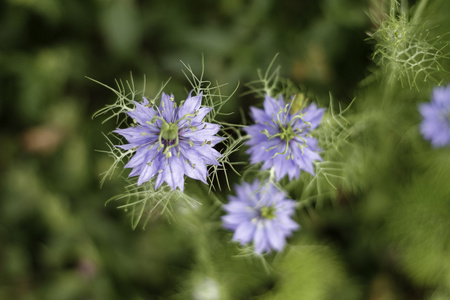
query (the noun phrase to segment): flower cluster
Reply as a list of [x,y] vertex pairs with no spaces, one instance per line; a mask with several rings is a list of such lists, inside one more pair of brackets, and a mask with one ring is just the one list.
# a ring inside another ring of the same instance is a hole
[[[300,103],[293,100],[286,103],[281,95],[277,100],[266,94],[262,110],[251,106],[251,115],[256,123],[243,129],[250,136],[246,144],[250,146],[247,151],[250,155],[250,160],[252,164],[262,163],[262,169],[272,169],[277,180],[281,180],[286,174],[291,180],[299,177],[301,170],[314,174],[313,162],[322,160],[318,153],[320,151],[316,139],[310,136],[310,131],[318,127],[324,114],[325,109],[320,109],[314,104],[304,107],[304,103]],[[237,196],[230,196],[230,202],[223,207],[228,214],[223,217],[224,227],[234,231],[233,240],[243,244],[247,244],[253,241],[256,253],[261,254],[273,250],[282,251],[288,236],[300,226],[290,218],[295,210],[295,201],[287,199],[283,192],[278,189],[272,182],[261,183],[257,180],[251,184],[245,183],[236,187]]]
[[319,109],[314,103],[303,109],[298,109],[291,100],[287,104],[281,95],[277,100],[266,94],[264,102],[264,109],[259,109],[251,106],[251,114],[256,124],[243,128],[251,138],[246,142],[250,147],[247,152],[251,155],[250,160],[253,165],[262,162],[262,169],[274,169],[277,180],[281,180],[287,174],[291,180],[300,176],[300,170],[304,170],[314,175],[313,161],[318,161],[322,160],[318,152],[317,140],[309,135],[310,131],[314,129],[319,125],[325,110],[326,109]]
[[450,84],[446,87],[438,87],[434,89],[431,101],[430,103],[423,103],[419,105],[419,110],[423,118],[420,129],[425,139],[431,141],[432,147],[442,147],[450,144]]
[[177,187],[182,192],[184,188],[184,175],[206,183],[206,178],[208,174],[207,165],[219,165],[217,159],[222,155],[212,147],[224,139],[215,135],[220,129],[220,125],[204,122],[204,118],[212,109],[208,107],[201,107],[202,94],[195,96],[189,95],[183,104],[178,107],[173,96],[162,93],[160,106],[155,109],[145,97],[142,103],[134,102],[135,110],[127,112],[137,125],[124,129],[118,129],[114,131],[126,138],[129,144],[117,146],[125,150],[135,149],[135,154],[124,167],[133,169],[128,176],[139,176],[137,184],[140,185],[156,176],[155,190],[165,181],[174,191]]
[[285,194],[270,183],[261,184],[257,179],[252,184],[246,183],[235,187],[237,196],[230,196],[230,202],[223,207],[228,214],[222,217],[224,228],[235,231],[233,240],[239,242],[243,245],[253,241],[256,253],[261,254],[264,252],[268,252],[272,249],[280,251],[284,248],[287,237],[291,235],[293,231],[298,229],[299,225],[292,220],[291,217],[295,210],[295,202],[286,198]]
[[[129,153],[133,155],[124,167],[132,169],[128,177],[137,176],[137,186],[154,179],[154,192],[165,182],[174,191],[178,189],[184,191],[185,176],[207,183],[208,165],[220,166],[219,160],[225,158],[213,147],[224,139],[217,134],[222,127],[218,124],[208,123],[204,119],[213,108],[201,106],[203,93],[194,96],[190,95],[178,106],[173,96],[162,93],[160,104],[156,106],[144,97],[142,102],[132,101],[133,109],[128,109],[127,114],[133,121],[132,127],[113,130],[125,138],[128,143],[115,146],[125,151],[123,158]],[[287,174],[290,179],[299,178],[301,169],[314,175],[313,162],[322,160],[317,140],[309,135],[311,131],[319,126],[325,109],[320,109],[314,104],[307,106],[297,100],[285,101],[281,96],[277,99],[266,95],[263,110],[251,106],[251,113],[255,123],[243,129],[247,134],[246,144],[250,146],[247,152],[251,155],[250,161],[253,165],[262,162],[262,169],[271,169],[277,180],[281,180]],[[261,254],[273,251],[282,251],[289,236],[300,227],[291,217],[295,212],[296,202],[290,199],[276,186],[273,177],[263,182],[256,180],[252,183],[243,183],[235,188],[236,196],[230,196],[229,203],[224,205],[224,209],[227,213],[222,219],[225,228],[234,231],[233,240],[245,244],[253,243],[255,253]]]

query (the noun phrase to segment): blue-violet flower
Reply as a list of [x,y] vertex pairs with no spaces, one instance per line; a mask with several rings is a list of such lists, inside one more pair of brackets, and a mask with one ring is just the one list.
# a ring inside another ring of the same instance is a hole
[[250,160],[252,164],[263,162],[262,169],[269,169],[273,167],[277,180],[281,180],[287,174],[291,180],[300,176],[300,170],[304,170],[314,175],[313,161],[321,161],[322,159],[318,153],[320,149],[317,145],[317,140],[309,135],[310,131],[316,128],[320,123],[325,110],[324,108],[319,109],[314,103],[302,109],[297,109],[296,104],[292,101],[286,103],[281,94],[278,100],[266,95],[264,102],[264,110],[253,107],[250,107],[255,124],[249,126],[243,129],[252,137],[245,143],[251,147],[247,151],[250,155]]
[[436,148],[448,145],[450,144],[450,84],[446,87],[438,87],[434,88],[431,101],[430,103],[423,103],[419,105],[419,110],[423,118],[420,128],[421,133],[425,139],[431,141],[432,146]]
[[224,139],[215,135],[220,129],[220,125],[204,122],[204,118],[212,109],[208,107],[201,107],[202,94],[195,96],[190,96],[178,107],[173,97],[162,92],[160,106],[154,108],[144,96],[143,103],[134,102],[135,109],[127,113],[136,122],[135,126],[123,129],[118,129],[114,131],[126,138],[129,144],[117,146],[126,150],[135,149],[134,155],[124,167],[133,169],[128,176],[139,176],[137,184],[140,185],[156,176],[155,190],[165,181],[174,191],[177,187],[183,192],[184,187],[184,175],[203,182],[207,183],[206,178],[208,174],[207,165],[219,165],[217,159],[222,155],[212,147]]
[[266,183],[262,185],[256,179],[252,184],[246,183],[235,187],[237,196],[229,196],[230,202],[224,205],[224,209],[228,214],[222,217],[225,229],[234,230],[233,241],[237,241],[244,245],[253,242],[256,253],[270,252],[271,249],[282,251],[286,242],[286,238],[290,236],[293,231],[298,229],[299,225],[290,218],[295,211],[295,202],[286,198],[286,195],[271,183]]

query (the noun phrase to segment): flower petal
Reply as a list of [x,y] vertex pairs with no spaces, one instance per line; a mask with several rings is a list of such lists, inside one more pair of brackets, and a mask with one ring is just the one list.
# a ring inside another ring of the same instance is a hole
[[267,237],[263,223],[261,221],[256,224],[256,228],[254,236],[254,242],[255,252],[259,254],[261,254],[264,252],[270,251],[270,249]]
[[266,223],[265,221],[265,233],[272,249],[274,249],[281,252],[285,245],[285,238],[284,234],[280,229],[275,226],[275,222],[271,221],[267,221]]
[[165,121],[169,123],[173,123],[176,119],[176,114],[175,116],[176,108],[176,104],[173,99],[174,99],[173,95],[170,96],[164,93],[162,93],[161,99],[160,108],[159,108],[161,116]]
[[147,107],[148,103],[149,103],[147,99],[145,97],[144,99],[144,103],[142,104],[139,103],[134,101],[133,102],[135,105],[135,109],[132,111],[128,112],[128,115],[138,123],[142,125],[146,124],[147,121],[151,121],[157,112],[151,107]]
[[253,238],[254,233],[256,229],[256,226],[250,221],[246,221],[248,222],[243,223],[237,227],[232,239],[235,241],[238,241],[242,244],[246,244],[250,242]]
[[[282,251],[286,242],[286,237],[291,235],[292,231],[300,227],[289,217],[294,213],[295,207],[295,202],[286,198],[285,194],[272,184],[266,182],[260,183],[257,179],[252,183],[245,183],[235,186],[237,196],[230,196],[228,204],[224,205],[224,209],[228,214],[222,217],[223,225],[226,229],[234,230],[233,240],[238,241],[242,244],[247,244],[253,241],[255,252],[261,254],[272,250]],[[266,218],[262,210],[265,207],[274,207],[273,217]]]
[[178,187],[182,193],[184,189],[184,169],[182,161],[177,157],[173,156],[168,159],[168,167],[163,170],[164,181],[174,190]]
[[198,111],[200,107],[202,98],[202,91],[199,95],[195,96],[191,96],[192,90],[182,106],[179,108],[177,116],[178,119],[183,118],[185,115],[189,114],[194,115],[196,111]]
[[[125,137],[129,144],[115,146],[125,150],[137,149],[134,155],[124,167],[133,169],[128,176],[139,176],[138,185],[150,180],[156,176],[155,189],[158,189],[164,181],[174,190],[178,188],[182,192],[184,188],[184,175],[203,182],[207,183],[206,178],[208,174],[207,165],[219,165],[218,160],[222,155],[212,147],[224,139],[216,135],[220,129],[220,125],[202,122],[206,115],[212,110],[208,107],[201,107],[202,94],[195,96],[189,95],[185,102],[178,108],[172,96],[162,93],[160,105],[156,110],[145,97],[141,103],[135,102],[135,110],[128,112],[130,117],[134,118],[137,125],[128,128],[115,130],[114,132]],[[178,139],[167,141],[161,138],[161,127],[166,122],[178,125]],[[169,156],[166,147],[171,147]]]

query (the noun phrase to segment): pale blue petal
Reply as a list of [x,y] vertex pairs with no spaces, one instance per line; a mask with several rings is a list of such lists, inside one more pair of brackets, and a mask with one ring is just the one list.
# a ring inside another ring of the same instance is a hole
[[159,165],[158,161],[154,161],[150,164],[145,164],[142,168],[140,176],[139,176],[137,185],[140,185],[145,182],[150,180],[158,171],[159,167]]
[[147,107],[148,101],[141,104],[137,102],[133,101],[135,105],[135,109],[133,111],[129,111],[127,114],[138,123],[142,125],[146,124],[147,120],[148,121],[150,122],[153,118],[155,116],[156,112],[153,107]]
[[164,93],[162,93],[160,106],[159,110],[162,117],[165,121],[169,123],[173,123],[176,119],[176,114],[175,116],[176,108],[176,103],[173,101],[169,99],[173,99],[173,95],[170,96]]
[[251,221],[247,221],[247,222],[240,224],[237,228],[234,234],[232,239],[241,243],[241,244],[245,244],[249,243],[252,239],[255,232],[256,226]]
[[184,169],[182,161],[177,157],[173,156],[168,159],[169,163],[168,162],[168,167],[163,170],[164,177],[164,181],[174,190],[178,187],[182,193],[184,189]]
[[[162,171],[158,173],[157,178],[155,182],[155,190],[159,188],[162,184],[164,182],[164,178],[163,171]],[[163,168],[162,170],[164,170]]]
[[199,124],[203,122],[203,120],[205,117],[212,109],[208,107],[202,107],[196,112],[197,114],[196,116],[192,118],[192,124],[193,126],[197,126],[197,124]]
[[263,104],[266,115],[270,116],[271,119],[277,117],[277,114],[281,107],[278,101],[271,97],[266,94],[265,97],[264,103]]
[[258,222],[256,225],[256,228],[254,236],[254,242],[255,252],[259,254],[261,254],[265,252],[270,251],[270,249],[266,234],[265,235],[265,230],[264,226],[262,222]]
[[184,170],[187,176],[200,181],[207,183],[206,178],[208,173],[207,170],[206,165],[204,161],[195,149],[183,149],[182,154],[184,160]]
[[265,232],[270,245],[272,249],[274,249],[278,251],[282,251],[285,245],[285,237],[284,232],[275,226],[275,222],[271,221],[267,221],[266,223],[265,221]]
[[258,123],[263,124],[267,122],[268,123],[273,123],[273,119],[271,116],[271,115],[266,114],[265,111],[262,110],[258,108],[252,107],[250,107],[251,115],[255,122]]
[[192,91],[191,91],[188,97],[180,108],[179,108],[177,116],[178,119],[182,118],[188,114],[193,115],[195,112],[199,110],[201,103],[202,97],[202,93],[196,96],[191,96]]
[[325,111],[325,109],[324,108],[318,109],[315,103],[313,103],[307,107],[304,111],[304,114],[303,118],[306,122],[310,122],[311,124],[311,128],[309,129],[315,129],[320,123],[322,118]]

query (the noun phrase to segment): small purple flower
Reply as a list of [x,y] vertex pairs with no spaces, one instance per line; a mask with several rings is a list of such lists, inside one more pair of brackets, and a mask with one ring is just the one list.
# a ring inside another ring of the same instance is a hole
[[319,109],[314,103],[300,110],[296,108],[298,104],[293,101],[286,103],[281,94],[278,100],[266,95],[264,103],[264,110],[253,107],[251,107],[251,114],[256,124],[249,126],[243,129],[252,137],[245,143],[251,147],[246,151],[251,155],[250,160],[252,164],[263,162],[262,169],[274,169],[277,180],[280,180],[287,174],[290,180],[300,177],[300,170],[304,170],[314,175],[313,161],[322,160],[318,153],[320,149],[317,145],[317,140],[309,135],[310,131],[316,128],[320,123],[325,109]]
[[292,220],[291,217],[295,210],[295,202],[286,198],[285,194],[270,183],[266,183],[262,185],[256,179],[252,184],[244,183],[240,186],[235,187],[237,196],[229,196],[230,202],[223,207],[228,214],[222,217],[225,229],[234,230],[233,241],[241,242],[241,245],[247,244],[253,241],[256,253],[270,252],[271,249],[282,251],[286,242],[286,238],[290,236],[293,231],[298,229],[299,225]]
[[431,141],[432,146],[436,148],[445,146],[450,144],[450,84],[446,87],[438,87],[434,88],[432,98],[430,103],[423,103],[419,105],[419,110],[423,117],[420,129],[422,134],[425,139]]
[[135,109],[127,113],[137,125],[124,129],[118,129],[114,131],[126,138],[129,144],[117,146],[125,150],[136,149],[135,154],[124,167],[133,169],[129,176],[139,176],[137,184],[140,185],[156,176],[155,190],[165,181],[174,191],[178,187],[182,192],[184,187],[184,175],[203,182],[207,183],[206,178],[208,174],[207,165],[219,165],[217,159],[222,155],[212,147],[224,139],[215,135],[220,129],[220,125],[204,122],[203,118],[212,110],[208,107],[201,107],[202,94],[193,97],[189,96],[181,106],[177,107],[173,97],[162,92],[160,107],[155,109],[144,96],[143,103],[134,102]]

